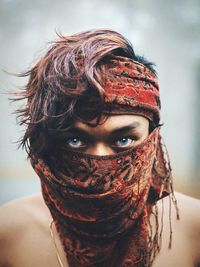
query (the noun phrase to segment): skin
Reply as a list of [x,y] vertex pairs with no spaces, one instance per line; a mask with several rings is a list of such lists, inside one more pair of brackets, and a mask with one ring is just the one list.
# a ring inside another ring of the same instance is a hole
[[123,151],[136,146],[142,142],[148,135],[149,131],[149,120],[141,116],[131,115],[119,115],[117,116],[111,116],[106,119],[102,117],[102,121],[97,127],[92,127],[79,121],[77,121],[69,132],[66,137],[66,143],[69,148],[78,151],[82,151],[89,154],[96,155],[113,155],[118,152]]
[[[51,219],[50,213],[44,202],[40,193],[39,195],[18,199],[3,205],[0,209],[0,267],[59,267],[59,265],[54,245],[50,235],[49,226]],[[116,115],[110,117],[104,122],[96,127],[92,127],[77,121],[73,126],[66,137],[66,146],[72,149],[95,155],[110,155],[138,145],[148,136],[149,130],[149,123],[147,119],[143,117],[134,115]],[[179,222],[176,218],[175,208],[172,208],[172,214],[173,238],[172,249],[168,249],[169,231],[169,219],[168,215],[169,207],[169,202],[167,197],[163,201],[165,211],[163,221],[164,226],[163,231],[162,247],[160,252],[153,264],[153,267],[167,267],[172,266],[191,267],[193,266],[198,267],[200,262],[200,214],[199,216],[200,205],[199,200],[177,193],[176,193],[181,219]],[[64,267],[69,267],[58,234],[53,224],[53,231],[58,249]],[[162,201],[158,201],[159,220],[161,220],[161,215]],[[151,218],[152,226],[156,222]]]

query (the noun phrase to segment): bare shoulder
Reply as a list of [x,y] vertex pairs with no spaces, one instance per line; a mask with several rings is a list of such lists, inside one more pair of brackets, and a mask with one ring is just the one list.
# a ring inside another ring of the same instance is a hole
[[[199,266],[200,260],[200,211],[200,200],[191,197],[180,193],[175,192],[175,197],[177,201],[177,205],[180,217],[177,221],[176,210],[173,204],[170,206],[169,198],[165,198],[161,201],[158,202],[158,207],[160,216],[164,210],[163,227],[162,244],[161,251],[155,261],[153,266],[157,267],[162,266],[162,267],[169,266],[181,266],[185,267],[194,266]],[[172,238],[172,246],[170,250],[168,246],[170,238],[170,231],[172,230],[173,233]],[[170,229],[170,224],[172,228]]]
[[177,205],[179,210],[180,217],[180,221],[181,219],[185,225],[189,225],[194,228],[197,229],[197,227],[200,231],[200,211],[199,213],[200,207],[200,200],[186,195],[181,193],[175,192],[175,196],[177,201]]
[[200,199],[194,198],[190,196],[177,192],[175,192],[175,196],[177,200],[181,206],[184,206],[188,208],[189,206],[191,209],[191,205],[194,205],[194,208],[200,206]]
[[[179,230],[183,229],[190,234],[194,233],[196,237],[199,236],[200,238],[200,200],[186,195],[181,193],[175,192],[175,197],[177,201],[178,212],[180,218],[181,219],[177,220],[175,205],[171,204],[171,218],[173,225],[179,229]],[[166,199],[163,199],[165,211],[170,211],[170,202],[168,198],[164,198]],[[167,222],[169,218],[169,212],[165,212],[164,217]],[[159,201],[159,207],[161,210],[162,206],[162,201]]]
[[21,198],[7,203],[0,207],[0,245],[1,249],[0,255],[1,263],[5,261],[6,262],[8,257],[10,257],[12,251],[16,249],[17,245],[18,247],[21,239],[22,241],[27,233],[33,232],[36,227],[39,228],[45,227],[46,222],[49,218],[50,214],[43,201],[41,195],[36,195],[38,196],[33,196]]
[[[185,212],[194,212],[196,208],[198,208],[200,205],[200,199],[194,198],[192,197],[179,192],[175,192],[174,194],[176,201],[177,199],[177,204],[179,209]],[[165,206],[169,206],[169,201],[168,197],[164,197],[166,198],[163,198],[164,204]],[[159,200],[158,205],[161,206],[162,201],[160,201]],[[198,215],[200,214],[195,214]]]
[[16,227],[24,226],[23,227],[27,226],[28,228],[28,222],[37,220],[37,222],[39,217],[41,222],[42,222],[42,220],[46,218],[48,211],[44,203],[41,195],[33,195],[35,196],[30,196],[17,199],[4,204],[0,207],[0,229],[6,230],[7,229],[12,230],[12,229],[16,230]]

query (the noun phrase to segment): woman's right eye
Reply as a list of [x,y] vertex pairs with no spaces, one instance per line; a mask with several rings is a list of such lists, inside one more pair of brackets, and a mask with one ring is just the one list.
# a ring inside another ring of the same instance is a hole
[[79,139],[75,137],[71,138],[70,137],[67,141],[67,145],[73,148],[79,148],[83,146],[83,142]]

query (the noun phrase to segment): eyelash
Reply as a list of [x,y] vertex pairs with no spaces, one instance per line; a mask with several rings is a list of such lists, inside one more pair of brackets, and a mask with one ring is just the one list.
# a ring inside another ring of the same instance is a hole
[[125,136],[120,138],[119,138],[114,141],[113,143],[116,143],[123,140],[124,139],[128,139],[126,140],[131,139],[131,141],[135,141],[136,138],[131,136]]
[[[75,149],[83,149],[87,147],[89,143],[89,141],[85,139],[74,136],[75,137],[68,138],[67,142],[69,146],[73,147]],[[130,145],[126,146],[127,145],[123,146],[119,146],[115,144],[118,142],[123,140],[121,139],[131,139],[131,144],[133,141],[137,141],[135,140],[139,139],[134,136],[123,136],[112,140],[110,143],[111,146],[116,149],[122,149],[127,147]],[[78,141],[79,141],[83,144],[78,146],[77,147],[75,146],[73,146],[69,144],[71,140],[72,141],[76,139]]]

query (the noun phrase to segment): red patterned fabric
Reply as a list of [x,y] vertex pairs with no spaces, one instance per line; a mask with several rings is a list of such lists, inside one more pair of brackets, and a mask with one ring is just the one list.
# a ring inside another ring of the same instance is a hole
[[[91,156],[76,152],[66,152],[61,160],[64,164],[56,163],[51,167],[41,159],[32,160],[32,164],[35,170],[41,179],[42,190],[45,201],[50,210],[63,244],[67,257],[70,266],[74,267],[91,266],[95,267],[100,266],[150,266],[156,251],[159,247],[152,247],[151,239],[148,229],[148,218],[152,211],[152,203],[169,192],[169,181],[165,181],[165,189],[161,197],[159,195],[164,181],[161,176],[156,182],[155,187],[152,174],[159,145],[159,129],[155,129],[143,143],[136,148],[125,152],[121,152],[114,156]],[[149,195],[150,189],[153,193],[150,200]]]
[[131,113],[131,108],[136,110],[142,109],[144,114],[149,111],[153,112],[154,117],[152,119],[158,122],[160,118],[160,101],[159,88],[156,75],[147,67],[137,62],[127,58],[116,56],[108,61],[102,68],[102,72],[104,84],[103,84],[105,91],[105,102],[115,104],[126,106]]
[[[170,166],[164,157],[163,147],[158,127],[147,137],[144,142],[137,147],[111,156],[94,156],[79,152],[65,150],[52,160],[47,162],[36,157],[32,157],[32,166],[40,177],[44,199],[50,210],[63,245],[69,265],[71,267],[145,267],[150,267],[160,248],[158,230],[158,215],[154,214],[156,218],[156,230],[153,236],[149,219],[157,200],[173,192]],[[149,117],[158,122],[160,106],[158,87],[155,75],[146,67],[134,61],[120,57],[115,57],[102,67],[102,74],[105,92],[105,102],[115,104],[132,113],[137,113]]]

